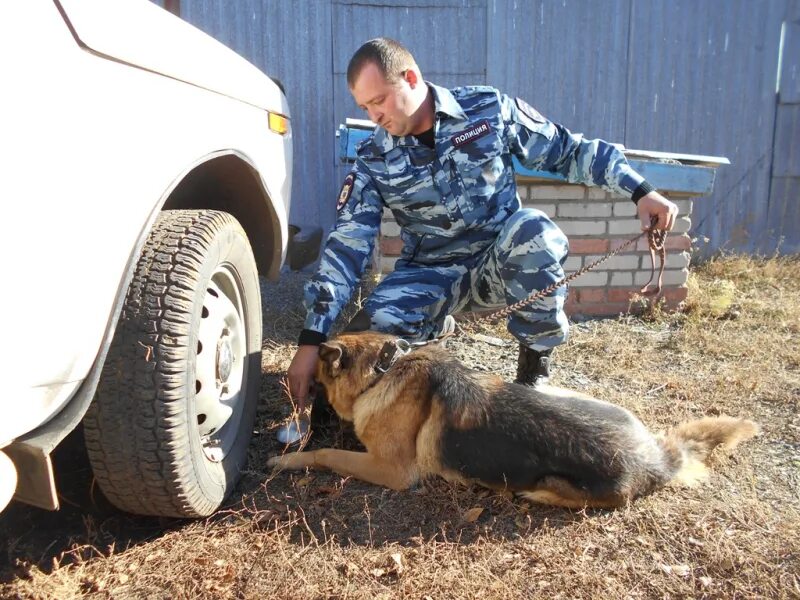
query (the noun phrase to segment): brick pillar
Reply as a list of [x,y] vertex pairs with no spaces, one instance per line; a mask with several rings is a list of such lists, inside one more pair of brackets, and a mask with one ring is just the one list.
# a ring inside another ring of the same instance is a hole
[[[570,239],[570,254],[565,264],[565,272],[569,274],[590,263],[640,233],[640,226],[633,202],[609,194],[601,189],[524,176],[517,176],[518,190],[523,206],[540,209],[556,222]],[[631,299],[650,278],[650,257],[646,238],[636,244],[572,282],[566,309],[569,315],[581,314],[591,316],[612,315],[629,312]],[[659,191],[679,205],[679,216],[674,229],[667,238],[667,263],[663,278],[663,296],[669,309],[673,309],[686,298],[691,242],[688,233],[691,223],[692,200],[690,195]],[[382,222],[380,243],[376,258],[382,273],[391,272],[401,251],[400,229],[387,209]]]

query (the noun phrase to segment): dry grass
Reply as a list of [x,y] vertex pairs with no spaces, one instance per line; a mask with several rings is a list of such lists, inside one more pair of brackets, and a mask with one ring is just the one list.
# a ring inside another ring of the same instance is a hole
[[[293,339],[303,320],[299,306],[300,278],[290,277],[278,288],[266,286],[275,311],[267,310],[262,409],[248,472],[229,507],[206,521],[186,522],[126,517],[107,508],[97,496],[74,490],[65,509],[54,515],[15,505],[0,518],[0,533],[8,542],[0,596],[27,598],[403,598],[800,598],[800,343],[800,261],[794,259],[758,260],[731,256],[701,266],[692,277],[690,297],[683,312],[671,315],[651,311],[644,316],[578,323],[568,344],[557,351],[556,384],[580,389],[632,409],[654,430],[688,418],[716,414],[746,415],[761,423],[763,434],[728,457],[718,457],[710,483],[697,489],[669,489],[640,500],[623,510],[577,512],[533,506],[487,490],[458,488],[435,480],[414,491],[397,493],[326,473],[269,474],[264,467],[267,456],[282,450],[274,440],[272,424],[285,413],[279,380],[293,353]],[[464,325],[449,346],[463,361],[511,377],[517,348],[503,330]],[[358,446],[348,429],[333,424],[316,432],[309,445]],[[476,333],[501,337],[508,343],[498,347],[474,339]]]

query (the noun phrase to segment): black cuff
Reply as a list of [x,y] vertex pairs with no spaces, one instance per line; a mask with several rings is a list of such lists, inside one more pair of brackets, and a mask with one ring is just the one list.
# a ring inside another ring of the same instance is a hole
[[631,198],[634,204],[638,204],[638,201],[644,196],[651,192],[656,191],[654,187],[646,181],[643,181],[634,191]]
[[303,329],[299,336],[298,345],[311,345],[318,346],[327,340],[327,336],[323,333],[308,329]]

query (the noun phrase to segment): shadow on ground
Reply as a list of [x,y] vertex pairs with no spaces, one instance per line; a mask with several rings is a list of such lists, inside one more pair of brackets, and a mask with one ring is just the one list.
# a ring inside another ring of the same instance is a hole
[[61,443],[53,454],[55,474],[60,503],[60,511],[50,511],[14,502],[0,515],[0,539],[6,540],[6,550],[0,556],[0,581],[9,581],[19,573],[20,565],[27,564],[35,565],[47,573],[51,570],[55,561],[66,564],[108,554],[111,547],[119,551],[157,536],[169,530],[181,527],[186,521],[175,519],[142,517],[121,513],[112,506],[93,483],[93,479],[83,440],[83,430],[80,426]]

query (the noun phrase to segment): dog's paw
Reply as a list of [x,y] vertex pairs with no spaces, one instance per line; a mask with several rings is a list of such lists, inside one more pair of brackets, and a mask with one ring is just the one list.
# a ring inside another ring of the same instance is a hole
[[312,453],[306,452],[292,452],[268,458],[267,466],[274,469],[299,470],[311,466],[313,463]]
[[267,467],[270,468],[275,468],[280,466],[281,461],[281,457],[282,456],[279,455],[271,457],[267,460]]

